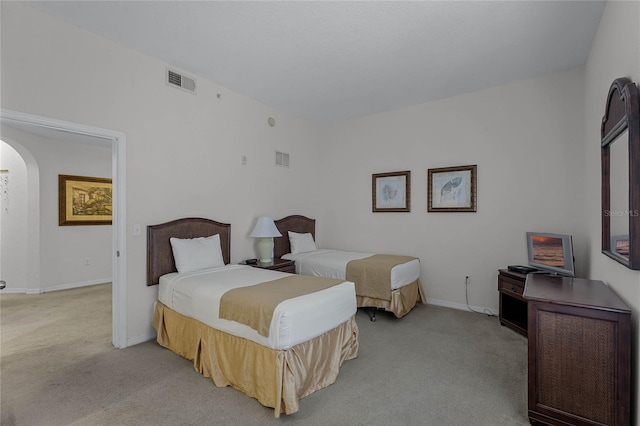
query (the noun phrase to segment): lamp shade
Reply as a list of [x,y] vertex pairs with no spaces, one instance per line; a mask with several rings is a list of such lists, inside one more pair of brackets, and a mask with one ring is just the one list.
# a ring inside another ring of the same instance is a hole
[[261,238],[280,237],[283,235],[278,231],[272,218],[263,216],[259,217],[255,226],[251,233],[248,235],[251,237]]

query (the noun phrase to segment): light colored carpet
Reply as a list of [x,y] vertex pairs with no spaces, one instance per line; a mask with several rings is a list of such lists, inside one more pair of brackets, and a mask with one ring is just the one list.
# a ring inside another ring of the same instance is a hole
[[303,399],[298,413],[275,419],[272,410],[232,388],[218,388],[194,370],[190,362],[151,342],[119,350],[111,346],[111,285],[105,285],[34,295],[0,295],[0,405],[2,425],[261,425],[277,424],[298,425],[479,425],[496,426],[528,425],[526,403],[526,338],[504,327],[493,317],[423,304],[400,320],[380,311],[373,324],[366,313],[359,312],[356,319],[360,328],[360,355],[354,360],[345,362],[336,383]]

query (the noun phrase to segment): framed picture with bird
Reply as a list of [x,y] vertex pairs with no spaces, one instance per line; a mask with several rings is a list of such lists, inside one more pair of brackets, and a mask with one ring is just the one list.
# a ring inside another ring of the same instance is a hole
[[477,165],[462,166],[441,168],[428,169],[428,212],[477,212]]

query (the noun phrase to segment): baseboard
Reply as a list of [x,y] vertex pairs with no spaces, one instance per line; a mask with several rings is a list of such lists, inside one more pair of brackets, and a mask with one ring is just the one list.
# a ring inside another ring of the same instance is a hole
[[492,309],[484,307],[476,306],[468,306],[464,304],[456,303],[448,301],[435,299],[431,298],[427,298],[427,304],[431,304],[436,306],[440,306],[450,308],[466,311],[471,311],[485,314],[490,315],[498,316],[498,312]]
[[16,288],[6,288],[0,291],[3,294],[39,294],[49,292],[72,289],[77,288],[90,286],[112,282],[112,278],[108,277],[110,278],[106,278],[81,282],[63,284],[55,286],[43,288],[44,289]]
[[156,339],[157,335],[156,333],[148,333],[146,334],[127,339],[127,347],[135,345]]

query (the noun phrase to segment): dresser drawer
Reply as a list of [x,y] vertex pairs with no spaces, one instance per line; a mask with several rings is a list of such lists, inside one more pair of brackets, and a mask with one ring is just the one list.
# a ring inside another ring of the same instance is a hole
[[521,298],[523,294],[524,290],[524,286],[522,282],[504,276],[500,276],[499,281],[499,291],[502,292],[511,294],[516,297]]

